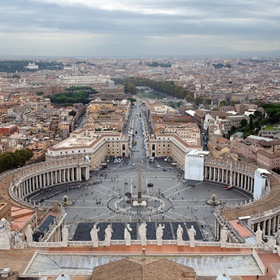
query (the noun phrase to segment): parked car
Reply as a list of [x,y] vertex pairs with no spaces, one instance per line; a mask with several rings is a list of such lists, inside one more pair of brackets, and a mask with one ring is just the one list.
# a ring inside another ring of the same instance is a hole
[[149,183],[148,182],[147,187],[153,187],[153,183]]
[[235,187],[233,185],[229,185],[224,187],[225,190],[229,190]]

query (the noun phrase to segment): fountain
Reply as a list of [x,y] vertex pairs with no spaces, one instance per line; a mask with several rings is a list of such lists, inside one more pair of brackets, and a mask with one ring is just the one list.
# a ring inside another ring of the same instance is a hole
[[207,200],[207,204],[214,206],[216,206],[220,204],[221,203],[219,199],[218,201],[216,198],[216,196],[214,193],[211,197],[211,199]]
[[59,203],[60,205],[66,207],[64,206],[68,206],[72,205],[72,201],[70,201],[67,195],[64,195],[63,197],[63,201],[62,201]]

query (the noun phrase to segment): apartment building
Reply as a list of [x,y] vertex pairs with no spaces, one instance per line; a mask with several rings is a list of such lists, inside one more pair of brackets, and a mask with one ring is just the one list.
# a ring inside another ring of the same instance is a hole
[[107,130],[117,131],[121,132],[125,122],[128,117],[130,110],[130,101],[126,100],[116,101],[102,101],[98,99],[91,102],[87,108],[86,115],[84,122],[84,127],[89,129],[93,129],[99,131]]
[[9,136],[18,131],[18,126],[11,124],[9,125],[5,125],[0,127],[0,136]]
[[198,150],[202,150],[202,145],[193,145],[189,144],[181,139],[177,134],[173,133],[160,133],[156,134],[150,135],[147,143],[147,153],[149,157],[171,157],[178,167],[183,168],[185,163],[185,155],[193,149]]
[[101,167],[103,162],[105,158],[109,156],[120,157],[128,157],[130,153],[129,149],[129,145],[128,136],[114,131],[98,132],[91,130],[80,129],[71,133],[70,137],[53,146],[49,148],[45,156],[47,161],[60,158],[71,158],[85,156],[90,160],[92,170],[95,170]]
[[240,139],[232,139],[230,147],[232,153],[236,153],[242,157],[242,159],[250,160],[254,160],[258,165],[264,168],[271,169],[276,169],[280,168],[280,140],[274,140],[267,138],[251,135],[244,140]]

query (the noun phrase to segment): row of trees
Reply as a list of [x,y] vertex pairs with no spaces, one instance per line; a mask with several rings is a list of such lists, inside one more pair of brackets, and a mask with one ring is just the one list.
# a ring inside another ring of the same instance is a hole
[[66,90],[64,91],[71,92],[90,92],[92,94],[97,93],[97,91],[91,87],[89,86],[72,86],[64,89]]
[[97,92],[96,90],[90,87],[72,87],[64,89],[66,92],[56,94],[47,96],[49,97],[52,103],[61,105],[62,106],[71,106],[75,103],[81,103],[86,104],[90,102],[89,97],[89,95],[94,94],[98,93]]
[[144,78],[126,78],[124,79],[114,79],[115,83],[120,83],[124,85],[126,94],[127,93],[136,94],[137,90],[136,91],[136,86],[146,86],[151,88],[155,91],[171,96],[182,99],[186,98],[186,99],[190,98],[194,99],[193,98],[188,91],[188,90],[182,87],[175,84],[174,82],[170,81],[157,81]]
[[241,125],[238,129],[234,126],[230,128],[232,129],[229,131],[229,135],[231,135],[236,132],[242,132],[244,133],[243,137],[245,138],[250,135],[258,135],[259,132],[263,126],[279,124],[280,122],[280,104],[272,104],[268,103],[266,104],[262,104],[262,106],[265,110],[265,114],[259,111],[255,111],[253,115],[252,113],[249,117],[249,122],[245,119],[241,120]]
[[19,167],[25,165],[25,163],[31,159],[33,155],[33,154],[32,150],[28,149],[24,149],[20,150],[16,150],[15,152],[7,152],[0,155],[0,173],[4,172],[4,171]]
[[271,124],[272,125],[277,123],[278,125],[280,122],[280,104],[276,104],[267,103],[262,105],[263,109],[264,108],[267,115],[267,123]]
[[[13,73],[19,72],[23,72],[38,71],[36,70],[31,70],[25,67],[29,65],[30,60],[0,60],[0,72]],[[36,61],[36,63],[39,67],[40,70],[46,70],[44,69],[50,70],[54,70],[63,69],[63,67],[62,62],[52,61]]]
[[263,114],[259,111],[255,111],[253,115],[252,113],[249,117],[249,121],[248,123],[247,119],[242,119],[239,127],[232,126],[230,131],[229,132],[229,136],[237,132],[243,132],[243,138],[245,138],[250,135],[258,135],[259,131],[260,131],[262,126],[267,124],[267,119],[265,118],[265,114]]
[[168,63],[156,62],[150,62],[146,65],[152,67],[161,67],[165,68],[167,67],[171,67],[172,65],[169,61]]

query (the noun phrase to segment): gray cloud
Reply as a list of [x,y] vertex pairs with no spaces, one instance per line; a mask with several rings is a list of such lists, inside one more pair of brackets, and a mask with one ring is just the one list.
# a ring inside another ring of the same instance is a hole
[[[153,50],[153,43],[161,47],[161,53],[172,52],[172,48],[183,55],[185,48],[195,49],[195,41],[206,44],[211,49],[215,46],[229,49],[234,45],[237,50],[255,50],[257,43],[264,50],[269,50],[273,47],[280,49],[280,6],[278,0],[259,1],[255,0],[248,1],[240,0],[223,1],[191,0],[159,1],[155,0],[143,1],[138,0],[122,1],[58,0],[54,1],[48,0],[28,0],[24,1],[16,0],[2,0],[0,14],[0,35],[6,39],[0,47],[0,51],[13,50],[19,54],[24,50],[14,47],[9,49],[9,44],[14,44],[16,38],[21,38],[22,42],[26,47],[24,51],[32,52],[32,46],[36,41],[37,51],[41,41],[42,54],[48,55],[48,48],[50,53],[54,52],[52,44],[56,44],[58,53],[62,51],[62,39],[77,46],[72,55],[78,55],[80,46],[82,54],[85,50],[90,54],[90,46],[86,47],[79,43],[95,44],[96,36],[101,40],[97,44],[113,54],[117,49],[125,54],[127,53],[126,46],[132,44],[136,56],[141,50],[139,46],[151,44]],[[28,39],[31,44],[28,50]],[[48,38],[47,43],[43,38]],[[115,45],[115,50],[110,46]],[[80,43],[74,41],[80,39]]]

